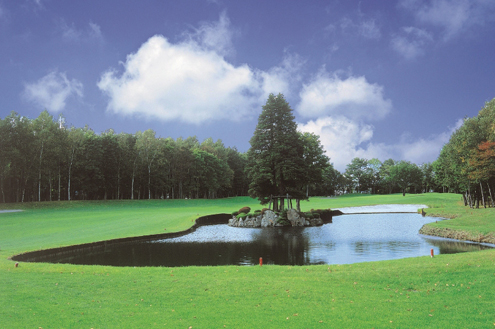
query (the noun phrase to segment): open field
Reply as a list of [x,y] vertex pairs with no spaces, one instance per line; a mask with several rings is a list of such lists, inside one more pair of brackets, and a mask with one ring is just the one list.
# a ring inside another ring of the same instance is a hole
[[[174,200],[42,203],[0,205],[0,209],[24,209],[23,213],[0,213],[0,328],[108,328],[117,327],[224,328],[255,327],[314,328],[343,327],[363,328],[428,327],[434,328],[461,327],[470,328],[493,327],[495,323],[493,309],[495,273],[495,250],[478,252],[346,265],[290,266],[233,266],[166,268],[123,268],[100,266],[84,266],[32,263],[20,263],[18,269],[7,257],[26,251],[122,237],[170,232],[187,229],[198,216],[217,213],[229,213],[243,206],[261,208],[256,201],[248,198],[234,198],[219,200]],[[488,235],[495,231],[494,209],[473,210],[462,206],[460,196],[451,194],[422,194],[382,196],[348,196],[336,198],[314,198],[302,204],[303,210],[381,204],[428,204],[427,214],[455,218],[430,225],[460,229],[476,234]]]

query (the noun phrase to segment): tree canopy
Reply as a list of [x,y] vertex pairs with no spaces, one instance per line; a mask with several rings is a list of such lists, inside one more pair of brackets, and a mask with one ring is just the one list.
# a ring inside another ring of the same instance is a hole
[[[297,131],[297,126],[292,110],[282,94],[270,94],[266,103],[262,108],[255,131],[250,141],[251,146],[247,154],[248,161],[246,171],[250,182],[249,187],[249,195],[259,199],[262,204],[268,203],[272,196],[283,196],[288,194],[293,198],[299,200],[308,199],[308,194],[303,188],[322,178],[323,173],[328,164],[328,159],[325,155],[318,136],[311,134],[302,134]],[[274,209],[284,208],[284,200],[280,198],[280,206],[274,202]]]

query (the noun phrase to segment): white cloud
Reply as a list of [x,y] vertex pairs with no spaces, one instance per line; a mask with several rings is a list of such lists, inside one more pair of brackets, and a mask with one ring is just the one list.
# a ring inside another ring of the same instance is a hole
[[232,36],[227,30],[229,20],[222,14],[218,23],[212,24],[203,24],[194,35],[188,35],[185,41],[173,45],[163,36],[157,35],[152,37],[142,45],[136,53],[128,55],[124,68],[124,72],[120,74],[114,70],[109,70],[102,75],[97,85],[105,93],[109,96],[108,110],[118,114],[140,116],[146,118],[167,121],[176,120],[188,123],[199,124],[206,121],[226,119],[236,121],[246,117],[251,117],[258,112],[269,93],[287,92],[289,88],[288,78],[293,72],[290,64],[298,62],[288,55],[281,65],[265,72],[251,69],[248,65],[235,66],[227,61],[223,55],[229,53],[230,41],[222,40],[220,36]]
[[344,171],[353,158],[357,157],[369,159],[377,158],[383,161],[390,158],[397,160],[405,160],[419,164],[427,162],[431,162],[438,158],[441,148],[448,142],[451,135],[454,131],[462,125],[463,119],[459,120],[454,127],[451,127],[445,132],[425,138],[414,140],[408,134],[404,134],[398,138],[398,142],[389,144],[381,143],[373,143],[372,139],[374,127],[370,125],[357,122],[344,117],[325,117],[314,121],[310,121],[305,124],[298,124],[299,130],[306,132],[312,132],[320,136],[320,140],[327,154],[330,158],[335,168],[342,172]]
[[495,7],[495,2],[492,0],[433,0],[429,1],[419,0],[401,0],[401,6],[413,12],[419,22],[429,24],[441,28],[443,31],[444,40],[448,40],[460,33],[468,29],[472,26],[482,24],[486,21],[492,19]]
[[376,84],[370,84],[364,76],[357,77],[351,76],[345,79],[340,78],[337,74],[329,75],[323,69],[310,83],[304,84],[300,94],[301,101],[297,107],[298,113],[305,117],[317,117],[331,115],[342,115],[354,119],[380,119],[386,116],[392,110],[392,104],[391,100],[385,98],[383,94],[383,87]]
[[391,41],[392,48],[407,60],[411,60],[423,55],[424,55],[426,45],[432,42],[433,38],[430,33],[424,30],[414,27],[403,27],[401,33],[393,37]]
[[[342,31],[354,33],[368,39],[379,39],[381,36],[381,32],[379,27],[374,19],[361,20],[357,23],[354,23],[350,18],[346,17],[340,21],[340,26]],[[334,26],[330,25],[325,28],[328,32],[328,29]]]
[[280,64],[270,69],[266,72],[260,72],[260,76],[262,77],[262,84],[263,94],[262,98],[266,99],[270,93],[276,94],[281,93],[287,96],[292,93],[294,88],[302,78],[300,74],[301,69],[305,62],[299,55],[295,54],[286,53],[285,56]]
[[199,28],[195,29],[193,33],[187,33],[183,36],[190,39],[191,42],[198,44],[208,50],[212,50],[223,56],[233,55],[235,51],[232,43],[232,39],[235,33],[233,29],[231,28],[229,19],[225,11],[220,14],[219,21],[211,22],[205,22],[201,23]]
[[35,104],[48,110],[48,111],[57,113],[64,109],[68,98],[73,95],[80,97],[83,97],[83,87],[82,83],[75,79],[69,80],[65,73],[58,73],[53,71],[43,77],[34,83],[26,84],[22,94],[23,98]]
[[299,130],[303,132],[311,132],[320,136],[320,140],[323,146],[326,151],[326,155],[330,157],[331,161],[337,170],[344,171],[347,164],[356,156],[363,157],[367,151],[361,147],[370,141],[373,135],[373,128],[371,125],[359,123],[342,116],[336,116],[334,117],[324,117],[310,121],[305,124],[298,124]]
[[85,29],[77,29],[73,23],[70,27],[65,21],[62,21],[60,26],[62,31],[62,36],[65,41],[78,43],[81,42],[95,42],[93,41],[101,42],[103,41],[103,37],[100,26],[97,24],[90,21]]

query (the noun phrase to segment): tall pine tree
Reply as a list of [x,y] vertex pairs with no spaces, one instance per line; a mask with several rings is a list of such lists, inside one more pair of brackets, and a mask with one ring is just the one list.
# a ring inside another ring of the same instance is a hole
[[[296,199],[306,199],[303,189],[305,182],[304,157],[304,148],[297,131],[297,125],[292,110],[282,94],[275,95],[270,94],[266,103],[263,107],[253,136],[250,141],[251,147],[248,152],[248,162],[246,170],[250,181],[249,190],[249,195],[259,199],[262,205],[268,203],[271,196],[283,196],[289,194]],[[274,210],[283,209],[285,204],[282,197],[280,204],[274,203]]]

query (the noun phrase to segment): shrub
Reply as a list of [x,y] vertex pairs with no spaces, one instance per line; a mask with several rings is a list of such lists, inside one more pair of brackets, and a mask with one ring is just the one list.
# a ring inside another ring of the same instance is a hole
[[314,217],[314,215],[312,213],[308,212],[306,214],[305,212],[303,217],[305,217],[307,219],[313,219]]
[[235,217],[238,219],[242,219],[244,220],[248,215],[247,213],[240,213]]
[[239,213],[236,211],[235,210],[232,214],[232,216],[237,216]]
[[291,224],[288,220],[283,218],[279,218],[277,221],[277,223],[282,224],[284,226],[290,226]]
[[320,218],[320,213],[316,212],[314,212],[312,213],[313,217],[314,218]]
[[244,207],[240,209],[239,209],[238,213],[244,213],[246,214],[250,212],[251,208],[249,207]]
[[255,210],[254,213],[255,216],[257,216],[261,214],[262,212],[262,210]]
[[311,209],[311,213],[316,214],[314,213],[318,213],[319,217],[322,214],[331,213],[331,209],[315,209],[317,210]]

